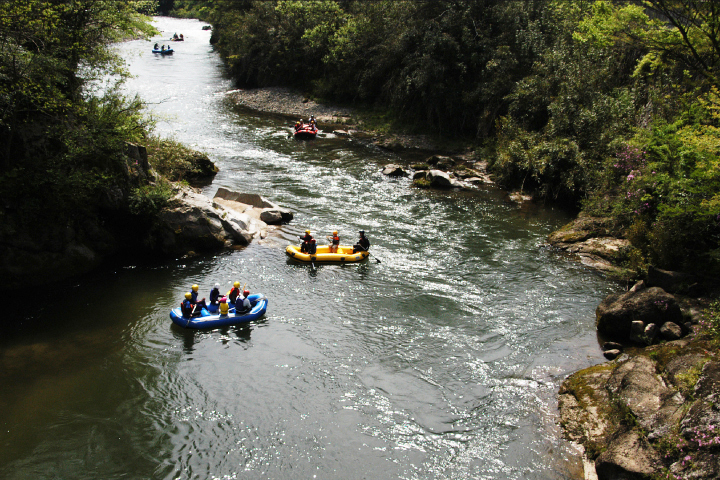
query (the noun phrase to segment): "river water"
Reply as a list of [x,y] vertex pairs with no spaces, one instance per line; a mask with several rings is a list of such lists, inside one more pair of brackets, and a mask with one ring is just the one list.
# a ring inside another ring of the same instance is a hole
[[[547,234],[569,220],[564,213],[541,207],[515,205],[496,189],[451,193],[412,189],[410,179],[389,179],[379,173],[380,167],[395,160],[392,154],[343,138],[326,137],[300,143],[288,137],[288,119],[238,111],[226,99],[232,86],[199,21],[157,18],[164,40],[176,32],[186,35],[173,56],[153,55],[148,41],[130,41],[117,47],[134,77],[124,87],[147,100],[161,136],[172,137],[208,153],[221,171],[204,193],[212,196],[218,187],[259,194],[295,211],[295,219],[245,248],[197,257],[105,268],[73,282],[54,285],[50,292],[62,298],[50,309],[22,319],[0,338],[0,479],[120,479],[565,479],[579,476],[579,457],[563,440],[557,424],[557,389],[570,372],[603,361],[594,329],[594,309],[602,298],[619,286],[542,246]],[[253,325],[209,331],[186,331],[172,325],[168,313],[195,282],[206,296],[215,281],[227,289],[235,279],[270,298],[266,317]],[[346,244],[355,241],[359,229],[367,231],[375,258],[358,265],[312,267],[290,263],[283,249],[308,227],[321,239],[336,228]]]

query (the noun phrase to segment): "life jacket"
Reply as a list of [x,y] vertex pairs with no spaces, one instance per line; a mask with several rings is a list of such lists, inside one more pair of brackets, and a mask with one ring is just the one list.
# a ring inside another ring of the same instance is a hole
[[340,240],[339,236],[333,236],[332,239],[332,244],[335,245],[339,245],[340,241]]
[[191,291],[191,300],[193,303],[197,303],[198,293],[198,292],[194,291]]
[[220,293],[218,289],[217,288],[213,288],[210,293],[209,299],[212,304],[217,304],[219,299]]
[[194,304],[188,299],[186,299],[181,302],[181,310],[182,314],[186,317],[190,317],[192,314]]
[[220,303],[220,307],[219,307],[221,316],[222,315],[227,315],[229,310],[229,304],[226,302],[222,302],[224,303]]
[[[251,310],[252,307],[249,300],[248,301],[247,297],[239,296],[236,301],[235,305],[236,311],[236,313],[245,313]],[[247,300],[247,304],[245,303]]]
[[307,249],[307,252],[310,254],[315,254],[317,248],[316,241],[317,240],[313,239],[309,242]]
[[233,287],[230,291],[228,295],[229,300],[233,303],[240,294],[240,291],[238,287]]

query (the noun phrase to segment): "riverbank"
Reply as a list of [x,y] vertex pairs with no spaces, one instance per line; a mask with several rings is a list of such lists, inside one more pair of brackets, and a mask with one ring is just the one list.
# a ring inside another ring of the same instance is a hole
[[469,149],[457,143],[444,141],[440,138],[434,138],[428,135],[419,135],[381,132],[368,126],[369,120],[366,115],[352,108],[319,102],[291,89],[282,87],[267,87],[252,89],[240,89],[231,91],[227,94],[236,105],[255,111],[287,117],[293,123],[299,119],[309,120],[310,115],[314,115],[321,129],[326,132],[335,132],[341,135],[352,136],[369,142],[381,148],[400,154],[455,154],[465,152]]

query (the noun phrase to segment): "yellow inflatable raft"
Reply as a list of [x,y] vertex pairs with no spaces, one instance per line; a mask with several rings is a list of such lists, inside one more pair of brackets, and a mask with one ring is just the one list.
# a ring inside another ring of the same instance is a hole
[[300,251],[300,246],[290,245],[286,249],[287,255],[296,260],[304,262],[335,262],[339,263],[358,262],[366,259],[369,255],[368,251],[353,253],[353,246],[342,245],[338,246],[337,253],[330,253],[330,245],[318,246],[315,254],[311,255]]

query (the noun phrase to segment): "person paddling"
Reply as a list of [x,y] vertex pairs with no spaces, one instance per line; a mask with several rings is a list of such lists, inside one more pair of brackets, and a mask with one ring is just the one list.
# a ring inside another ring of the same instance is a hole
[[369,251],[370,243],[365,234],[364,230],[360,230],[359,233],[360,237],[357,243],[353,247],[353,253],[364,251]]
[[246,288],[242,293],[242,296],[238,297],[235,303],[235,308],[236,314],[243,314],[248,312],[251,310],[252,306],[248,298],[247,298],[250,293]]
[[233,287],[228,293],[228,299],[230,303],[234,304],[236,300],[240,294],[240,289],[239,291],[240,283],[236,280],[233,285]]
[[314,239],[311,234],[311,230],[306,230],[304,236],[300,237],[299,238],[302,243],[300,249],[301,253],[308,253],[309,251],[309,247],[311,243]]
[[193,284],[191,288],[191,292],[192,302],[201,308],[207,308],[206,302],[205,301],[205,297],[198,301],[199,287],[197,284]]
[[193,297],[191,292],[185,292],[185,300],[181,304],[181,311],[184,317],[196,317],[201,315],[201,308],[198,308],[198,304],[193,301]]
[[213,288],[210,292],[210,305],[214,307],[212,308],[217,308],[219,304],[220,299],[220,295],[219,284],[215,283]]

